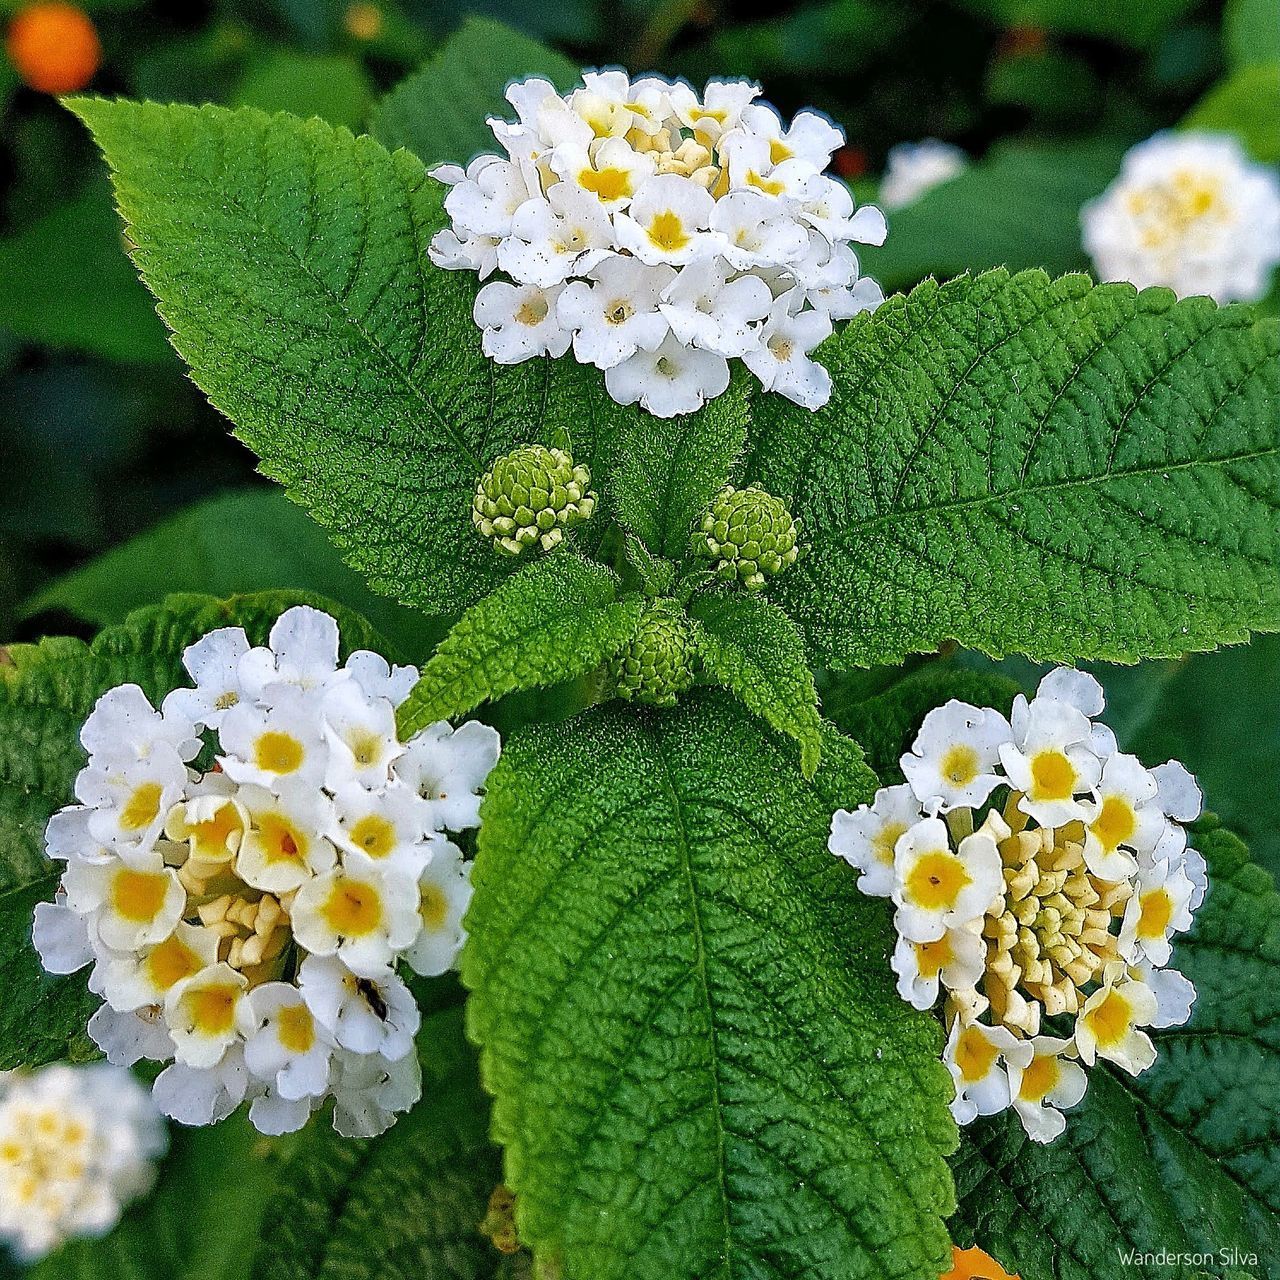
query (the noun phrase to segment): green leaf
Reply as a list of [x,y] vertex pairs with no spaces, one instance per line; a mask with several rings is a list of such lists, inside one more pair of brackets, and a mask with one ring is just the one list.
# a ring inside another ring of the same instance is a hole
[[421,679],[399,710],[401,731],[408,735],[437,720],[459,717],[484,702],[518,690],[544,688],[590,672],[624,645],[635,629],[642,608],[639,600],[617,601],[618,577],[610,570],[567,549],[549,554],[518,571],[491,595],[467,610],[424,667]]
[[611,478],[603,498],[620,523],[640,537],[655,554],[679,561],[687,555],[694,526],[720,489],[726,484],[745,445],[748,415],[747,380],[738,376],[727,392],[696,414],[672,420],[639,414],[609,442],[609,456],[601,460]]
[[184,648],[219,626],[242,625],[255,643],[265,643],[271,625],[283,610],[296,603],[313,602],[337,615],[347,647],[377,647],[376,637],[363,621],[310,596],[281,592],[234,598],[225,602],[194,595],[173,596],[161,606],[136,612],[124,624],[104,630],[91,644],[68,638],[49,638],[36,645],[14,645],[0,651],[0,981],[8,995],[0,1005],[0,1070],[46,1062],[62,1056],[87,1057],[95,1052],[84,1037],[85,1022],[99,1002],[85,991],[85,974],[55,977],[45,973],[31,944],[31,916],[36,902],[51,898],[58,878],[44,852],[44,830],[51,813],[74,800],[73,783],[85,760],[78,731],[100,695],[113,686],[134,682],[156,703],[171,689],[190,682],[180,663]]
[[746,707],[776,730],[794,739],[801,746],[801,768],[805,779],[812,779],[821,760],[822,730],[815,687],[802,636],[781,609],[757,595],[736,592],[698,597],[688,607],[694,623],[694,646],[708,676],[740,699]]
[[[954,1168],[961,1202],[953,1227],[957,1244],[977,1242],[1025,1280],[1088,1280],[1121,1274],[1118,1252],[1210,1254],[1213,1276],[1228,1262],[1249,1275],[1271,1276],[1280,1249],[1280,899],[1269,876],[1249,860],[1241,842],[1209,821],[1194,840],[1209,861],[1211,889],[1192,930],[1175,949],[1173,964],[1194,982],[1198,996],[1189,1025],[1152,1033],[1160,1054],[1154,1067],[1136,1078],[1095,1069],[1084,1103],[1070,1112],[1064,1137],[1045,1147],[1029,1142],[1011,1112],[969,1128]],[[1191,1272],[1158,1264],[1123,1267],[1123,1274],[1150,1280]]]
[[503,95],[509,83],[534,75],[549,79],[562,91],[570,89],[579,78],[579,68],[562,55],[492,19],[469,17],[426,66],[399,84],[377,107],[371,124],[371,134],[389,148],[406,147],[428,163],[450,161],[465,164],[478,153],[496,150],[494,136],[485,121],[489,117],[514,118],[514,111]]
[[317,116],[333,124],[356,130],[363,126],[374,91],[368,76],[358,61],[348,56],[277,49],[252,62],[233,95],[233,105],[255,107],[268,112],[287,111],[301,117]]
[[171,1126],[171,1150],[161,1164],[154,1192],[126,1212],[119,1225],[102,1240],[77,1239],[51,1255],[26,1274],[35,1280],[242,1280],[246,1258],[257,1238],[264,1209],[277,1172],[280,1142],[260,1136],[242,1113],[212,1127],[193,1129]]
[[1214,810],[1249,843],[1255,858],[1275,872],[1280,869],[1280,787],[1258,784],[1261,778],[1280,777],[1280,637],[1256,637],[1250,645],[1192,657],[1158,674],[1159,685],[1145,711],[1120,739],[1125,749],[1154,764],[1170,758],[1183,761],[1197,777]]
[[591,464],[643,411],[611,402],[598,371],[571,360],[536,360],[511,368],[485,358],[471,313],[477,285],[472,274],[436,269],[426,257],[430,237],[444,222],[441,190],[416,157],[322,123],[256,112],[77,99],[71,105],[89,125],[112,166],[119,205],[130,226],[138,264],[196,381],[262,459],[262,468],[327,527],[347,559],[377,590],[433,613],[454,612],[485,596],[511,569],[474,530],[469,512],[477,478],[498,456],[521,444],[571,437],[575,459]]
[[320,527],[278,489],[230,491],[192,506],[50,584],[24,606],[25,617],[52,609],[62,609],[101,626],[120,622],[131,611],[178,591],[198,591],[220,597],[274,589],[293,589],[317,593],[360,613],[405,656],[422,659],[445,632],[441,621],[404,608],[370,592],[356,573],[346,567]]
[[710,1280],[857,1276],[936,1280],[949,1255],[939,1216],[950,1210],[951,1192],[942,1156],[954,1143],[938,1026],[897,998],[887,960],[891,933],[884,906],[861,897],[825,847],[832,810],[868,799],[875,784],[855,745],[828,730],[821,769],[808,785],[795,772],[790,744],[765,732],[723,695],[694,696],[670,713],[632,714],[599,707],[568,724],[535,728],[508,740],[485,799],[462,976],[472,990],[468,1030],[482,1047],[482,1077],[496,1097],[494,1135],[503,1144],[522,1237],[567,1280]]
[[1224,33],[1227,55],[1232,65],[1238,67],[1269,63],[1280,63],[1280,17],[1274,0],[1227,0],[1224,21]]
[[486,1280],[499,1274],[500,1255],[479,1231],[490,1194],[500,1180],[500,1155],[488,1142],[488,1102],[478,1086],[474,1056],[463,1041],[461,1010],[440,1013],[424,1021],[418,1040],[424,1075],[423,1099],[385,1134],[371,1141],[342,1138],[322,1119],[309,1125],[280,1175],[265,1214],[261,1241],[249,1272],[250,1280]]
[[883,247],[859,247],[861,267],[890,291],[910,286],[930,275],[944,278],[1003,265],[1013,270],[1042,268],[1054,276],[1089,265],[1081,244],[1080,208],[1088,200],[1100,194],[1118,174],[1125,143],[1105,138],[1070,143],[1002,142],[952,180],[930,191],[909,206],[888,212],[889,233]]
[[58,348],[64,347],[120,361],[148,364],[168,364],[172,359],[152,301],[123,256],[120,222],[113,212],[106,184],[96,183],[83,194],[0,242],[0,277],[6,282],[0,293],[0,326],[23,340]]
[[[1211,90],[1183,120],[1182,127],[1189,129],[1235,133],[1256,161],[1272,165],[1280,163],[1280,59],[1271,62],[1242,67]],[[1272,15],[1279,23],[1280,15]]]
[[801,626],[818,660],[834,667],[892,662],[950,639],[990,653],[1021,652],[1042,660],[1100,658],[1127,661],[1213,647],[1280,624],[1280,325],[1199,298],[1176,303],[1167,291],[1091,285],[1087,278],[994,272],[939,287],[931,282],[855,321],[821,349],[836,384],[832,403],[814,415],[769,395],[755,401],[755,449],[745,471],[772,492],[794,494],[792,509],[810,535],[810,551],[770,592]]

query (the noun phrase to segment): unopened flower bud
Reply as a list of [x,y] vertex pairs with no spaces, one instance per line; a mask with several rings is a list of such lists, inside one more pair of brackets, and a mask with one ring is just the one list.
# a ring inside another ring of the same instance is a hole
[[676,601],[658,598],[647,604],[634,636],[614,659],[611,667],[617,697],[658,706],[674,706],[678,696],[690,689],[694,678],[689,623]]
[[768,578],[779,573],[799,558],[798,538],[800,526],[782,501],[755,485],[742,490],[727,486],[719,493],[702,519],[694,547],[699,554],[716,561],[715,570],[720,577],[740,580],[749,591],[761,590]]
[[590,470],[584,465],[575,465],[570,454],[562,449],[526,444],[497,459],[477,484],[473,501],[472,520],[480,535],[492,539],[496,550],[511,557],[536,544],[549,551],[563,541],[564,533],[592,516],[597,496],[590,489]]

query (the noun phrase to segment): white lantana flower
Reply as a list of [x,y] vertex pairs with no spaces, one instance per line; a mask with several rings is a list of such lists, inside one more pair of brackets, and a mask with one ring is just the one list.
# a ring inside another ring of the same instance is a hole
[[561,288],[545,288],[530,284],[514,285],[495,280],[480,290],[474,303],[473,317],[483,330],[482,346],[486,355],[500,364],[517,363],[536,355],[560,356],[567,350],[572,339],[571,333],[562,328],[557,318],[557,308]]
[[[395,729],[395,709],[408,695],[418,674],[361,651],[340,665],[338,624],[319,610],[299,606],[280,615],[267,646],[252,648],[240,628],[213,632],[188,649],[185,665],[197,683],[186,698],[168,695],[161,715],[134,686],[106,693],[84,728],[90,757],[76,788],[82,802],[56,813],[47,826],[47,852],[66,865],[54,901],[36,906],[32,938],[48,971],[68,974],[91,964],[88,989],[106,1001],[89,1020],[88,1031],[113,1064],[168,1063],[153,1085],[157,1106],[185,1124],[213,1124],[247,1101],[251,1121],[266,1133],[292,1132],[332,1096],[338,1128],[370,1136],[415,1101],[421,1078],[413,1048],[421,1014],[398,970],[401,961],[427,975],[444,972],[466,938],[460,923],[469,899],[469,866],[444,834],[478,826],[481,794],[500,751],[497,732],[479,723],[437,724],[403,742]],[[198,757],[217,762],[207,773],[187,764]]]
[[872,896],[889,897],[893,891],[896,844],[905,832],[921,819],[921,806],[910,785],[903,784],[879,790],[871,805],[863,804],[856,811],[838,810],[833,817],[828,848],[861,872],[859,886],[863,893]]
[[54,1065],[29,1073],[12,1072],[0,1077],[0,1237],[23,1262],[34,1262],[71,1238],[104,1236],[117,1223],[125,1206],[148,1191],[155,1178],[155,1163],[168,1147],[163,1121],[143,1086],[125,1070],[102,1063],[84,1066]]
[[[953,1111],[960,1123],[1012,1106],[1033,1141],[1050,1142],[1065,1128],[1067,1111],[1084,1097],[1088,1068],[1101,1057],[1136,1075],[1153,1063],[1156,1049],[1144,1029],[1185,1024],[1196,996],[1192,983],[1169,965],[1174,935],[1189,929],[1208,888],[1207,867],[1181,824],[1199,816],[1202,798],[1193,777],[1176,761],[1148,770],[1135,758],[1119,752],[1114,734],[1096,718],[1105,708],[1103,688],[1089,673],[1062,667],[1044,676],[1034,698],[1015,697],[1010,718],[954,700],[928,713],[910,751],[899,760],[908,782],[879,790],[871,804],[833,814],[828,848],[860,871],[859,888],[870,896],[892,896],[898,937],[891,963],[902,999],[925,1010],[942,996],[949,1038],[945,1057],[957,1086]],[[1048,1017],[1065,1021],[1062,1036],[1040,1033]]]
[[714,398],[727,389],[730,379],[729,367],[725,358],[712,352],[686,346],[671,334],[653,351],[640,350],[628,359],[606,371],[605,383],[611,397],[620,404],[639,403],[655,416],[664,418],[695,412],[708,400]]
[[1099,198],[1083,206],[1084,246],[1102,280],[1126,280],[1139,287],[1166,286],[1182,296],[1208,295],[1220,303],[1258,300],[1267,294],[1275,266],[1280,262],[1280,181],[1272,171],[1249,160],[1239,142],[1231,135],[1172,131],[1156,135],[1127,152],[1120,175]]
[[888,151],[886,169],[880,185],[879,200],[886,209],[895,210],[913,203],[931,190],[955,178],[967,167],[968,157],[959,147],[931,138],[915,143],[901,143]]
[[1013,742],[1009,723],[1000,713],[989,708],[977,709],[954,699],[926,714],[909,754],[902,757],[902,769],[917,799],[927,809],[944,812],[959,807],[974,808],[986,801],[1002,780],[999,772],[1001,746]]
[[[810,408],[821,407],[831,396],[830,378],[807,355],[830,330],[830,323],[876,307],[884,296],[874,282],[860,277],[852,242],[881,244],[887,228],[878,209],[857,207],[846,185],[823,174],[844,134],[817,112],[803,111],[787,125],[748,82],[710,82],[701,95],[688,85],[609,70],[584,74],[582,87],[563,97],[546,81],[534,78],[511,85],[506,93],[517,121],[489,120],[503,154],[483,155],[466,167],[439,165],[430,174],[449,189],[444,202],[450,225],[435,235],[428,252],[436,266],[488,276],[497,265],[508,277],[483,287],[473,309],[485,353],[502,364],[566,352],[606,371],[605,388],[614,399],[665,417],[693,411],[729,386],[728,359],[742,358],[768,388]],[[682,272],[676,285],[622,269],[622,264]],[[789,303],[766,323],[775,300],[786,295]],[[665,324],[659,324],[653,293],[660,293]]]
[[663,292],[675,278],[675,270],[665,265],[649,266],[633,258],[608,257],[586,273],[588,279],[572,281],[561,293],[558,304],[558,320],[573,333],[574,356],[581,362],[593,364],[603,370],[610,369],[640,350],[655,350],[668,334],[668,321],[659,309]]

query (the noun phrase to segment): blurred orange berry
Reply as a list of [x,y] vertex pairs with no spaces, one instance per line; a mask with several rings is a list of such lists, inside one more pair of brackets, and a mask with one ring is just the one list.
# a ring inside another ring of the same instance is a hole
[[33,89],[52,94],[70,93],[87,85],[100,65],[101,47],[97,32],[89,17],[74,5],[57,0],[41,0],[19,11],[9,26],[7,48],[10,58],[23,81]]
[[848,144],[836,151],[834,158],[834,166],[838,175],[847,180],[859,178],[867,173],[869,165],[868,155],[865,149],[853,144]]
[[1047,32],[1042,28],[1031,25],[1014,25],[1003,34],[997,45],[997,54],[1006,57],[1024,57],[1044,53],[1048,45]]
[[953,1269],[940,1280],[1018,1280],[1018,1278],[1005,1271],[1003,1267],[982,1250],[976,1247],[962,1250],[957,1247],[953,1249]]
[[384,19],[382,11],[377,5],[366,0],[358,0],[349,5],[344,16],[344,24],[347,31],[353,38],[366,41],[377,39],[382,34],[384,27]]

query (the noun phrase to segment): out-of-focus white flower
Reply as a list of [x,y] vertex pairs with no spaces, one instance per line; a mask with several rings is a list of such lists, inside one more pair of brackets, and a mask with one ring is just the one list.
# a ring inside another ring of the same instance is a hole
[[1125,156],[1120,175],[1099,198],[1083,206],[1084,246],[1102,280],[1125,280],[1139,287],[1166,286],[1181,296],[1208,295],[1220,303],[1258,300],[1267,294],[1275,266],[1280,262],[1280,182],[1273,171],[1250,161],[1234,136],[1193,132],[1165,132],[1133,147]]
[[895,210],[913,203],[931,190],[955,178],[967,167],[968,158],[965,152],[956,146],[931,138],[919,142],[898,144],[888,151],[886,169],[879,188],[879,201],[887,210]]
[[[1208,887],[1206,865],[1181,826],[1201,812],[1200,788],[1182,765],[1170,761],[1148,772],[1136,758],[1118,752],[1114,733],[1095,719],[1105,707],[1103,688],[1089,673],[1061,667],[1043,678],[1033,699],[1015,697],[1010,717],[954,700],[929,712],[911,749],[899,762],[909,782],[879,790],[871,804],[833,815],[828,848],[859,870],[863,893],[893,898],[898,939],[891,962],[902,999],[923,1010],[943,996],[949,1036],[945,1057],[956,1085],[955,1116],[961,1123],[1012,1106],[1032,1140],[1048,1143],[1064,1130],[1067,1111],[1084,1097],[1088,1067],[1101,1057],[1137,1075],[1153,1063],[1156,1049],[1144,1030],[1186,1023],[1196,994],[1191,982],[1169,965],[1174,935],[1188,929]],[[1057,1037],[1040,1034],[1044,1018],[1069,1019],[1070,1034]]]
[[[496,264],[515,282],[495,281],[480,291],[474,313],[486,355],[504,364],[563,351],[571,344],[576,359],[613,373],[604,380],[612,398],[664,417],[692,411],[728,387],[727,358],[742,358],[767,387],[811,409],[827,402],[831,380],[807,355],[830,330],[830,322],[874,308],[884,297],[874,282],[860,277],[851,242],[882,244],[887,229],[879,209],[857,207],[846,185],[823,174],[844,134],[821,115],[805,110],[787,125],[748,82],[710,82],[700,95],[688,85],[611,71],[585,73],[582,87],[562,98],[546,80],[528,79],[507,89],[518,122],[489,121],[505,153],[482,156],[465,169],[439,165],[431,175],[450,188],[444,203],[451,224],[434,237],[428,253],[437,266],[489,275]],[[681,268],[680,281],[659,283],[658,269]],[[766,324],[774,300],[786,295],[789,302]],[[648,277],[621,264],[653,268]],[[665,324],[655,314],[658,292]]]
[[[331,1095],[343,1131],[376,1133],[415,1100],[420,1078],[413,1049],[420,1011],[397,970],[401,960],[423,974],[439,974],[452,964],[466,936],[460,922],[469,900],[469,867],[444,833],[478,826],[481,794],[499,753],[498,734],[486,725],[438,723],[403,742],[394,717],[418,675],[361,651],[340,665],[338,624],[319,610],[299,606],[280,615],[267,646],[254,648],[237,627],[205,636],[185,656],[197,687],[166,697],[162,716],[134,686],[107,693],[85,726],[91,754],[76,791],[81,800],[50,819],[46,848],[66,866],[54,901],[36,907],[32,938],[48,971],[66,974],[92,964],[88,987],[105,1001],[89,1021],[88,1031],[113,1064],[131,1065],[146,1058],[168,1064],[155,1080],[154,1097],[164,1113],[186,1124],[215,1123],[247,1100],[252,1122],[268,1134],[295,1130]],[[202,773],[186,764],[199,754],[202,731],[217,767]]]
[[51,1065],[30,1074],[15,1072],[0,1077],[0,1237],[24,1262],[37,1260],[70,1238],[103,1236],[116,1224],[125,1206],[148,1191],[155,1177],[155,1163],[168,1146],[162,1119],[143,1086],[127,1070],[103,1064],[85,1066]]

